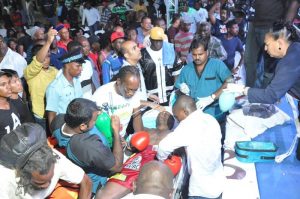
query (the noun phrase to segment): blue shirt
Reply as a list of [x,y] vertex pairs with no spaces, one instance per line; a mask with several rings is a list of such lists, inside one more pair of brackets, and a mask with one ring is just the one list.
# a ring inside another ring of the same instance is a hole
[[62,113],[66,113],[66,110],[68,105],[73,99],[82,97],[83,94],[81,86],[79,79],[74,77],[73,80],[73,85],[69,83],[65,77],[62,73],[57,76],[55,80],[53,80],[47,88],[46,93],[46,110],[49,111],[55,112],[58,114]]
[[[67,145],[71,137],[66,135],[62,133],[62,127],[53,131],[53,135],[56,139],[58,143],[58,146],[61,147],[65,148]],[[97,135],[105,146],[108,147],[109,147],[108,141],[107,140],[105,136],[94,126],[94,127],[87,132],[85,132],[91,135]]]
[[222,37],[221,39],[223,47],[224,47],[227,53],[227,58],[224,62],[228,67],[231,71],[232,68],[234,68],[235,60],[235,52],[237,51],[241,53],[243,53],[243,48],[241,40],[237,37],[235,37],[228,39],[226,37]]
[[123,64],[123,58],[118,56],[116,53],[114,53],[109,55],[102,65],[102,76],[103,84],[106,84],[110,82],[110,81],[114,75],[118,74],[118,73],[120,69]]
[[[53,135],[56,139],[60,147],[65,148],[67,147],[71,137],[64,134],[62,132],[61,128],[57,129],[53,132]],[[106,182],[107,177],[103,177],[92,172],[87,172],[87,174],[91,179],[93,183],[92,192],[95,193],[96,193],[99,183],[103,186]],[[99,132],[95,126],[87,132],[85,133],[92,135],[97,135],[100,139],[102,141],[103,145],[109,148],[108,142],[104,135],[100,132]],[[77,164],[79,164],[79,166],[84,167],[85,163],[78,160],[76,156],[71,152],[70,148],[68,148],[67,153],[67,157]],[[85,147],[83,146],[77,146],[80,147]],[[80,161],[80,165],[79,163]]]
[[51,66],[55,66],[58,70],[62,68],[63,67],[63,63],[58,59],[61,57],[65,54],[67,53],[65,49],[58,47],[57,53],[55,53],[51,52],[50,57],[50,64]]
[[144,35],[141,27],[138,27],[137,30],[137,40],[138,44],[143,44],[145,36]]
[[226,25],[222,20],[218,19],[216,19],[216,23],[214,24],[212,28],[213,28],[213,36],[217,37],[217,38],[221,39],[222,37],[223,36],[227,34],[227,30]]
[[271,82],[265,89],[251,88],[248,91],[248,98],[249,102],[254,103],[263,103],[272,104],[279,100],[283,96],[288,92],[300,99],[300,64],[299,60],[300,50],[300,43],[294,41],[289,47],[286,54],[277,64],[274,76]]
[[[197,75],[194,63],[190,63],[183,68],[179,76],[176,81],[175,86],[176,88],[180,88],[180,83],[186,83],[190,90],[190,96],[196,101],[200,98],[210,96],[220,88],[223,84],[226,79],[230,77],[231,73],[225,64],[220,60],[212,58],[209,58],[203,71],[200,77]],[[213,116],[218,119],[222,117],[222,113],[216,100],[215,102],[203,110],[205,112]]]

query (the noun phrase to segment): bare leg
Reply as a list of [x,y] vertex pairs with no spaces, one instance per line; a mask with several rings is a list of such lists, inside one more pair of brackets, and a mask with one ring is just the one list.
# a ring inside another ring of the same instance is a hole
[[117,183],[113,182],[108,182],[104,187],[97,192],[96,199],[119,199],[125,196],[131,192],[131,190]]

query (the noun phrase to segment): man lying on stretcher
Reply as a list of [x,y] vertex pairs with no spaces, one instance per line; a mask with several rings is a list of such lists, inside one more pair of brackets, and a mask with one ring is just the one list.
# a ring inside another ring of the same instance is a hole
[[137,151],[137,153],[133,154],[123,165],[121,172],[111,177],[103,188],[99,190],[97,194],[96,199],[118,199],[123,197],[133,191],[133,183],[137,178],[141,168],[144,164],[155,159],[157,153],[156,148],[159,143],[170,131],[173,127],[175,121],[172,115],[168,111],[163,111],[158,114],[156,121],[156,129],[148,129],[148,133],[146,132],[139,132],[133,135],[131,139],[131,147],[133,151]]

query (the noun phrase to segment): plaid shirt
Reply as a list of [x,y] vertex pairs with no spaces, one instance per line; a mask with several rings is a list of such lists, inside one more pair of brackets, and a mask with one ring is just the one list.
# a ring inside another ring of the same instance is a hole
[[215,58],[219,59],[223,61],[223,60],[227,59],[227,53],[223,46],[222,45],[221,41],[217,38],[213,36],[211,36],[208,44],[208,49],[209,57],[214,58]]
[[[223,61],[227,59],[227,53],[222,44],[221,40],[220,40],[216,37],[211,35],[210,38],[208,45],[208,54],[210,58],[214,58],[219,59]],[[199,38],[199,36],[197,33],[196,38]]]

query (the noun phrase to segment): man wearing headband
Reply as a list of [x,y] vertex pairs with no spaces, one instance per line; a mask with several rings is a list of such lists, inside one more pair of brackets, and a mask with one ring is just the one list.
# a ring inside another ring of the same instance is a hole
[[84,63],[84,59],[80,49],[77,49],[69,52],[61,58],[62,62],[64,65],[62,72],[57,76],[55,80],[51,82],[46,91],[46,108],[48,119],[49,125],[56,115],[60,113],[65,113],[68,105],[73,99],[81,97],[83,96],[81,85],[79,80],[77,77],[81,74],[82,68],[82,63]]

